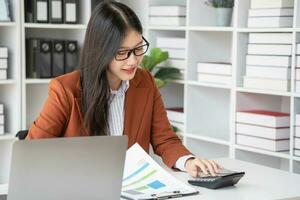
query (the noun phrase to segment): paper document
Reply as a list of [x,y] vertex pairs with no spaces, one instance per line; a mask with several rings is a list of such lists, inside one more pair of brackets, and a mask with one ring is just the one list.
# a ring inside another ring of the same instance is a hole
[[158,164],[144,151],[141,146],[137,143],[127,150],[126,156],[125,167],[123,176],[122,187],[122,197],[129,199],[155,199],[165,197],[177,197],[195,194],[199,194],[197,190],[183,183],[175,178],[165,170]]

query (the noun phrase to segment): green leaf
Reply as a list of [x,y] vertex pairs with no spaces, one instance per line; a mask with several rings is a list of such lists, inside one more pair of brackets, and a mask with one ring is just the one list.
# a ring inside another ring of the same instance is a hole
[[180,72],[180,70],[176,68],[170,67],[161,67],[163,68],[159,68],[159,70],[155,73],[154,77],[162,80],[169,81],[167,80],[179,79],[181,75]]
[[165,86],[166,84],[166,82],[160,79],[156,78],[155,77],[155,81],[158,88],[161,88]]
[[149,55],[145,55],[142,61],[141,66],[143,68],[151,72],[154,67],[160,63],[161,63],[168,59],[169,57],[169,55],[167,51],[163,51],[159,48],[152,48]]
[[177,133],[179,130],[177,127],[172,125],[173,132]]

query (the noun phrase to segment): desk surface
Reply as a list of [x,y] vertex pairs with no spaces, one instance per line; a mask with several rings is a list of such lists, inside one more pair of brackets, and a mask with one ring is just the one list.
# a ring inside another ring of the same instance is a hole
[[[229,159],[230,158],[224,158],[220,159],[216,159],[216,161],[226,168],[237,171],[245,171],[245,175],[239,182],[236,186],[214,190],[193,186],[194,187],[199,190],[200,194],[196,196],[191,196],[180,199],[193,200],[204,200],[227,199],[231,200],[235,199],[240,200],[257,200],[261,199],[265,200],[272,199],[279,199],[283,198],[300,197],[300,175],[294,174],[279,170],[263,166],[241,161]],[[180,172],[174,172],[170,172],[177,178],[182,181],[186,183],[189,177],[186,173]],[[2,185],[0,188],[0,194],[7,194],[7,187]]]
[[[216,161],[226,168],[231,170],[238,171],[245,171],[245,176],[240,180],[236,186],[224,188],[213,190],[208,189],[194,186],[193,187],[198,189],[200,193],[198,196],[193,196],[182,198],[180,199],[193,200],[205,200],[226,199],[233,200],[231,199],[244,200],[257,200],[261,199],[265,200],[272,199],[278,199],[296,197],[300,197],[300,175],[287,172],[263,166],[241,161],[226,158],[216,159]],[[184,182],[187,183],[188,177],[187,173],[177,172],[171,172],[175,177]]]

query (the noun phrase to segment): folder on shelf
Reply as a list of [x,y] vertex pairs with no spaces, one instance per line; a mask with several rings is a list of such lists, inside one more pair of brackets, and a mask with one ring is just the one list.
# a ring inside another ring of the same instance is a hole
[[261,55],[280,55],[291,56],[292,54],[292,45],[290,44],[248,44],[248,54]]
[[186,17],[150,17],[150,25],[157,26],[185,26],[186,22]]
[[169,58],[178,59],[185,59],[185,54],[186,50],[185,49],[181,49],[167,48],[163,48],[163,51],[168,51],[169,57]]
[[201,62],[197,63],[197,72],[200,73],[208,74],[225,75],[232,75],[232,65],[231,63],[213,62]]
[[49,8],[50,22],[53,23],[63,23],[63,0],[49,0]]
[[295,144],[294,145],[295,149],[299,149],[300,151],[300,138],[296,137],[294,138],[294,142]]
[[291,33],[249,33],[249,43],[256,44],[292,44],[293,36],[293,34]]
[[9,1],[7,0],[0,0],[0,22],[3,21],[7,22],[10,21],[11,21],[10,12],[10,8]]
[[49,8],[49,4],[48,0],[34,0],[34,22],[43,23],[48,23],[49,19],[49,12],[48,14]]
[[247,65],[262,66],[269,66],[286,67],[290,67],[291,65],[291,56],[276,56],[266,55],[268,56],[262,55],[247,55],[246,58],[246,63]]
[[156,44],[157,42],[156,46],[162,48],[170,48],[181,49],[185,49],[186,47],[186,40],[185,38],[175,37],[157,37]]
[[[296,46],[296,54],[299,55],[300,55],[300,43],[297,43]],[[299,62],[299,61],[298,60],[298,62]]]
[[53,43],[52,60],[52,77],[60,76],[60,75],[64,74],[64,50],[65,46],[64,41],[60,40],[54,40]]
[[4,125],[0,125],[0,135],[4,135]]
[[0,58],[0,69],[7,69],[8,67],[8,62],[7,58]]
[[251,77],[264,78],[279,79],[283,79],[288,80],[286,79],[291,79],[291,70],[290,68],[282,67],[261,66],[255,66],[247,65],[246,68],[246,76]]
[[73,23],[73,24],[78,22],[78,0],[65,0],[64,11],[65,16],[64,18],[64,22],[67,23]]
[[6,80],[7,78],[7,69],[0,69],[0,80]]
[[250,7],[253,8],[290,8],[294,7],[294,0],[251,0],[251,2]]
[[244,88],[257,89],[267,90],[282,91],[286,92],[290,90],[290,80],[286,79],[278,79],[264,78],[252,77],[244,76]]
[[177,68],[183,70],[186,68],[186,66],[185,68],[186,64],[185,62],[187,61],[180,59],[167,59],[167,60],[157,65],[159,67],[172,67]]
[[35,78],[37,77],[36,70],[36,57],[38,49],[38,41],[37,39],[33,39],[29,38],[31,39],[26,39],[26,78]]
[[36,64],[36,70],[38,79],[39,78],[51,78],[52,74],[52,61],[51,57],[52,51],[52,41],[50,40],[46,40],[42,39],[38,41],[38,45],[37,52],[35,60]]
[[4,123],[4,115],[2,114],[0,114],[0,125],[3,125]]
[[0,58],[8,58],[8,48],[6,47],[1,47],[0,45]]
[[265,9],[249,9],[249,17],[263,17],[280,16],[293,16],[294,10],[293,8],[269,8]]
[[292,27],[293,25],[293,17],[289,17],[283,16],[285,17],[249,17],[248,20],[248,27],[253,28],[275,28],[288,27]]
[[0,104],[0,114],[3,114],[4,112],[4,105],[2,104]]
[[149,10],[150,16],[186,16],[186,7],[184,6],[150,6],[150,12]]
[[68,73],[72,71],[77,67],[78,63],[78,48],[77,41],[66,41],[65,44],[65,73]]
[[34,5],[35,1],[33,0],[25,0],[25,5],[24,3],[25,9],[25,22],[31,23],[34,22]]

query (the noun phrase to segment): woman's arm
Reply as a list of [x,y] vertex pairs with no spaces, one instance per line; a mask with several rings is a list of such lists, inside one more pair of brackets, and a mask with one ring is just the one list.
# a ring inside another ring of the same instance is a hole
[[26,138],[27,139],[48,138],[61,136],[66,125],[69,116],[70,106],[67,97],[66,92],[62,84],[57,79],[53,79],[49,85],[48,93],[48,97],[39,116],[33,123],[29,130],[29,132]]

